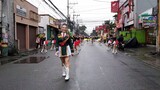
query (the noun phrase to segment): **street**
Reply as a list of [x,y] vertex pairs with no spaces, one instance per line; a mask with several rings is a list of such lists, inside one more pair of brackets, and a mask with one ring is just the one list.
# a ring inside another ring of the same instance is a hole
[[[153,68],[137,59],[130,56],[125,55],[124,53],[118,52],[118,54],[112,54],[111,51],[107,51],[105,46],[103,45],[98,45],[100,44],[96,43],[95,42],[93,46],[90,42],[88,43],[86,42],[82,47],[81,45],[81,50],[79,54],[72,57],[71,58],[71,62],[70,79],[67,83],[62,76],[61,65],[60,59],[54,55],[55,51],[48,51],[48,53],[44,54],[40,53],[29,56],[28,57],[43,57],[47,58],[38,63],[29,63],[25,64],[25,63],[21,64],[12,62],[12,63],[7,64],[0,67],[0,90],[160,90],[160,71],[156,69]],[[19,60],[23,59],[27,57],[25,57],[20,59]]]

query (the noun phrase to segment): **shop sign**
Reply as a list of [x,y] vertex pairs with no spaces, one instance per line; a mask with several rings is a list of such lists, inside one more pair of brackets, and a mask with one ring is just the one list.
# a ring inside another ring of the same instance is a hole
[[119,1],[112,1],[111,4],[111,12],[116,13],[118,12],[119,5]]
[[24,8],[18,5],[16,7],[16,11],[17,15],[24,17],[28,16],[27,15],[27,10]]
[[53,19],[55,18],[49,17],[49,24],[54,25],[55,25],[55,21],[57,20]]
[[147,17],[152,16],[153,9],[151,9],[153,8],[149,9],[140,14],[139,13],[138,19],[139,17],[139,23],[143,23],[143,18],[149,18]]
[[154,16],[150,16],[146,17],[143,17],[143,26],[147,26],[154,27],[156,26],[156,17]]
[[51,17],[49,17],[49,23],[52,27],[53,26],[57,28],[58,27],[56,23],[57,20],[55,18]]

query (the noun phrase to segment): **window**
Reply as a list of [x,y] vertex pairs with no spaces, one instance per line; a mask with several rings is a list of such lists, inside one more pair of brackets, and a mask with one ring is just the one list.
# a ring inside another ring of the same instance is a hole
[[39,19],[39,17],[37,13],[33,11],[30,11],[30,19],[34,21],[38,21]]

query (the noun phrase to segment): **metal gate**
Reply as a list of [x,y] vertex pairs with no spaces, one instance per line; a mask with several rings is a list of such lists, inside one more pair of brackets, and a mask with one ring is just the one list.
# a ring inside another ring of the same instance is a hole
[[18,43],[19,47],[17,47],[21,50],[19,51],[22,51],[26,50],[26,25],[21,24],[17,23],[17,33]]
[[36,48],[36,33],[37,27],[29,26],[29,48],[32,49]]

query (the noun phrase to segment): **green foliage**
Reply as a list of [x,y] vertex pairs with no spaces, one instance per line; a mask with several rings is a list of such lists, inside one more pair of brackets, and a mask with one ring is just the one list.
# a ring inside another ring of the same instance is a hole
[[82,33],[83,32],[88,28],[84,25],[80,26],[79,25],[79,29]]
[[116,27],[115,23],[111,22],[110,20],[106,20],[105,23],[107,29],[114,30],[112,29]]

